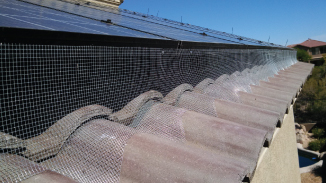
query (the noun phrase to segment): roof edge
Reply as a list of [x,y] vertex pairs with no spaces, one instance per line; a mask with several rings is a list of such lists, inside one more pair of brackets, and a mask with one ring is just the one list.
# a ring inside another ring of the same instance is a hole
[[290,48],[251,45],[235,44],[216,43],[196,42],[176,40],[152,39],[148,38],[126,37],[122,36],[102,35],[96,34],[78,33],[72,32],[54,31],[44,30],[28,29],[5,27],[0,27],[0,42],[3,43],[21,44],[56,45],[63,45],[80,46],[84,45],[103,46],[128,47],[147,47],[156,48],[197,49],[266,49],[289,50],[294,50]]

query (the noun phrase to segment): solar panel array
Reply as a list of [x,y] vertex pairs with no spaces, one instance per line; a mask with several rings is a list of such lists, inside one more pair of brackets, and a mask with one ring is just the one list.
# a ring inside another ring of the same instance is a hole
[[31,29],[49,30],[56,31],[76,32],[94,34],[99,34],[121,36],[163,39],[163,38],[149,34],[117,26],[111,25],[104,23],[91,19],[62,12],[39,6],[37,6],[19,1],[13,1],[1,0],[0,3],[0,26],[5,27],[11,27]]
[[[4,13],[0,14],[1,21],[0,25],[6,27],[15,27],[53,30],[99,34],[117,35],[121,36],[151,38],[177,40],[186,41],[235,44],[254,45],[262,46],[283,47],[283,46],[273,44],[222,32],[165,19],[125,10],[106,7],[96,9],[88,4],[72,3],[68,3],[63,1],[51,0],[34,0],[8,1],[2,0],[2,8]],[[41,14],[35,14],[35,12],[44,12]],[[14,12],[7,13],[9,10]]]

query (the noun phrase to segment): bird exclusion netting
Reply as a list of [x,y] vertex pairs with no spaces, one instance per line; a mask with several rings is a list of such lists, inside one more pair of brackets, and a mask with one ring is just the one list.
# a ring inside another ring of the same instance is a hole
[[[47,169],[57,172],[81,182],[118,182],[120,173],[123,150],[127,140],[135,133],[144,132],[152,134],[175,141],[184,141],[184,130],[177,117],[186,111],[185,109],[173,107],[173,110],[167,106],[159,107],[161,99],[178,86],[185,83],[195,86],[207,78],[215,80],[215,97],[240,103],[237,92],[242,91],[251,93],[250,85],[259,85],[260,80],[267,80],[279,71],[296,63],[296,51],[292,50],[270,49],[186,49],[164,48],[126,47],[38,45],[18,44],[7,44],[0,44],[1,72],[0,146],[1,150],[0,162],[1,182],[14,182],[24,180]],[[148,101],[139,95],[150,91],[150,98],[155,100]],[[207,88],[206,93],[211,92]]]

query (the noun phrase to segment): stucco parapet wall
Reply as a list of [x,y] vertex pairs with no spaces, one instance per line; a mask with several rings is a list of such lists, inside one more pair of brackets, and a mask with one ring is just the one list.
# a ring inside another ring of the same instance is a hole
[[282,128],[278,128],[274,133],[272,142],[268,148],[264,148],[261,153],[257,165],[255,173],[252,180],[252,183],[300,183],[301,181],[299,166],[297,148],[296,143],[296,139],[294,131],[294,124],[293,105],[290,106],[289,113],[284,115],[283,123]]

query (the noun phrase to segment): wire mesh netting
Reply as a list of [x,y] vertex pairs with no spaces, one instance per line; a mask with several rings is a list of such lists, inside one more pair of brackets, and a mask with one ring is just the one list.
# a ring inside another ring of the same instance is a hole
[[[251,92],[250,85],[259,85],[260,80],[267,80],[280,70],[288,67],[296,62],[296,52],[292,50],[262,49],[183,49],[132,47],[80,46],[9,44],[1,43],[0,48],[1,54],[1,86],[0,91],[1,109],[0,146],[1,150],[0,165],[2,173],[0,177],[3,182],[14,182],[26,179],[47,169],[57,172],[81,182],[118,182],[120,173],[123,150],[127,140],[136,133],[145,132],[175,141],[181,142],[185,140],[184,130],[179,116],[187,110],[177,107],[171,108],[163,105],[159,101],[170,92],[178,86],[185,83],[195,86],[207,78],[212,78],[215,83],[206,88],[202,92],[224,100],[239,102],[238,91]],[[10,159],[20,159],[20,165],[7,165]],[[19,173],[24,166],[31,167],[23,173]]]

